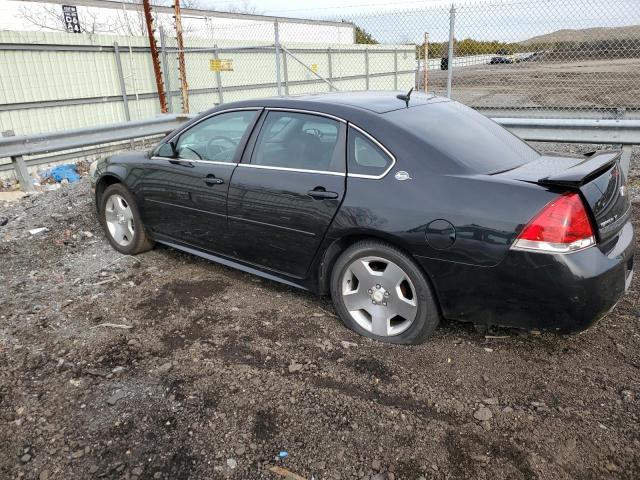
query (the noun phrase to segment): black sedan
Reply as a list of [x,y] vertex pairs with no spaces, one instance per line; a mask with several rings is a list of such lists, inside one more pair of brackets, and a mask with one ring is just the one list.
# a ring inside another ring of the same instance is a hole
[[583,330],[611,310],[632,281],[633,239],[628,196],[617,150],[585,156],[544,156],[485,116],[448,99],[416,93],[409,97],[393,92],[339,93],[266,99],[225,104],[205,112],[170,134],[151,151],[118,154],[95,163],[91,175],[98,212],[111,245],[125,255],[148,251],[157,242],[276,281],[332,297],[340,317],[348,327],[368,337],[395,343],[418,343],[428,338],[442,318],[485,324],[568,331]]

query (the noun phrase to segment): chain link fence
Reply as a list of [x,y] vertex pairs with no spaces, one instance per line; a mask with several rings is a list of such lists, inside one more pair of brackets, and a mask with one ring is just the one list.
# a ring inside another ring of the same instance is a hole
[[[388,10],[373,14],[344,14],[334,20],[345,27],[326,28],[311,25],[302,33],[300,27],[283,21],[209,26],[205,22],[198,33],[201,50],[188,49],[185,53],[192,112],[214,104],[253,97],[339,90],[408,90],[412,87],[452,98],[491,114],[543,117],[612,117],[637,114],[640,108],[640,2],[629,0],[507,0],[484,3],[467,3],[407,10]],[[177,66],[175,48],[169,66],[168,81],[176,94]],[[211,60],[222,59],[222,71],[213,71]]]

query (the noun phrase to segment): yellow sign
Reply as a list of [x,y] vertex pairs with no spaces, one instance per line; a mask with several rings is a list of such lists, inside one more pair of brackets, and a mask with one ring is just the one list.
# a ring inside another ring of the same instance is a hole
[[209,64],[210,71],[233,71],[233,59],[210,59]]
[[311,69],[314,73],[318,73],[318,64],[314,64],[316,63],[312,64],[311,65]]

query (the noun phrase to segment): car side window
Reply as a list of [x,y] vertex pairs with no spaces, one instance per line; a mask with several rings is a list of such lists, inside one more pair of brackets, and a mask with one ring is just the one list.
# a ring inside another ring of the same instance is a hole
[[242,139],[247,129],[252,123],[257,113],[256,111],[234,111],[236,112],[220,113],[198,123],[181,134],[176,145],[177,158],[191,160],[200,160],[222,162],[232,162]]
[[382,175],[389,167],[393,161],[391,157],[379,146],[366,136],[354,128],[349,128],[348,143],[348,172],[351,174],[378,176]]
[[267,114],[257,139],[251,160],[252,165],[333,172],[344,172],[344,150],[338,146],[344,143],[344,132],[342,124],[338,121],[317,115],[293,112],[272,111]]

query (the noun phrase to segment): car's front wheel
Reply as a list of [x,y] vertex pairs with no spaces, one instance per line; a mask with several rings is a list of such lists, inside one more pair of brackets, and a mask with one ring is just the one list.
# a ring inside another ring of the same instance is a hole
[[409,344],[421,343],[432,334],[439,322],[439,312],[429,285],[422,271],[410,257],[400,250],[386,243],[375,241],[361,241],[347,248],[337,260],[332,271],[331,284],[332,299],[339,314],[346,326],[365,336],[390,343]]
[[106,188],[101,198],[100,213],[100,219],[110,244],[118,251],[124,254],[133,255],[149,250],[153,247],[153,242],[148,236],[143,226],[137,205],[133,196],[123,184],[113,184]]

